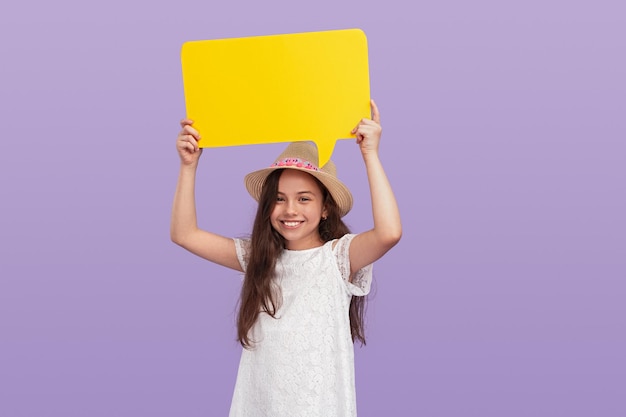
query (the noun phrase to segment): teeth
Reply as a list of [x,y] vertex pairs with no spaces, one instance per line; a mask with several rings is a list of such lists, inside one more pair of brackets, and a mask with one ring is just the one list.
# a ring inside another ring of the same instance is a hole
[[289,227],[294,227],[300,224],[300,222],[286,222],[285,220],[284,224]]

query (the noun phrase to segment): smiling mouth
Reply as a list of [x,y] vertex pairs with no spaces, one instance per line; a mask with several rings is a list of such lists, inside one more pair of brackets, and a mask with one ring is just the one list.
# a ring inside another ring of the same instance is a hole
[[304,223],[301,221],[282,221],[281,223],[284,225],[289,228],[294,228],[298,226],[302,223]]

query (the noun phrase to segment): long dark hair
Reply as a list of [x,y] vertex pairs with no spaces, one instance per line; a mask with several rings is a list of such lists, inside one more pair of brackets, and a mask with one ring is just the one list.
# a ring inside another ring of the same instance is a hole
[[[251,247],[244,281],[241,292],[239,312],[237,320],[238,340],[244,348],[252,348],[254,343],[249,334],[260,313],[264,312],[274,318],[280,306],[280,295],[273,283],[276,261],[285,247],[284,238],[272,227],[270,217],[275,206],[279,180],[284,169],[278,169],[269,174],[265,181],[260,197],[251,237]],[[321,239],[326,242],[339,238],[351,232],[341,218],[338,206],[325,186],[314,177],[322,192],[324,204],[327,214],[327,218],[321,221],[318,228]],[[352,340],[365,344],[364,325],[364,315],[366,296],[353,296],[349,308],[349,314]]]

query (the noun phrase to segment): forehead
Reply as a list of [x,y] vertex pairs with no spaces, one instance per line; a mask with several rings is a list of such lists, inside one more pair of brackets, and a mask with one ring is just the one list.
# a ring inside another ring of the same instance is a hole
[[279,179],[278,190],[280,192],[300,192],[307,191],[317,193],[321,193],[321,190],[316,180],[309,174],[305,172],[293,169],[285,169],[282,173]]

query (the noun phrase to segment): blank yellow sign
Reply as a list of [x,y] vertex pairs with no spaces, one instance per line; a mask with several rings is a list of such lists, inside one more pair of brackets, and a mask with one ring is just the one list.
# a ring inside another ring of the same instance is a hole
[[317,144],[321,167],[329,160],[337,140],[354,137],[350,132],[363,117],[370,117],[370,97],[367,40],[364,32],[358,29],[341,30],[186,42],[182,45],[181,57],[187,117],[194,120],[194,126],[202,137],[199,147],[216,147],[299,141],[313,141]]

